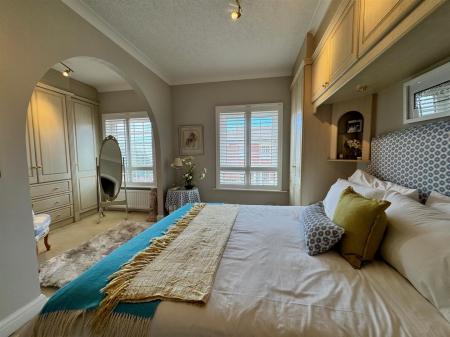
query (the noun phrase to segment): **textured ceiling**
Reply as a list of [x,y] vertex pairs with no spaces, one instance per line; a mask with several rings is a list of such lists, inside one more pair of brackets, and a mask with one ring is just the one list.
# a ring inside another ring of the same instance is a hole
[[290,74],[301,44],[314,19],[317,19],[317,9],[330,0],[241,0],[243,11],[241,19],[236,22],[232,22],[229,15],[232,1],[224,0],[64,0],[67,4],[95,26],[97,22],[110,33],[116,34],[132,48],[145,56],[154,67],[156,72],[172,84],[203,82],[232,79],[277,76]]
[[[96,88],[100,92],[124,90],[132,90],[132,87],[118,74],[113,70],[104,64],[92,58],[84,57],[75,57],[64,61],[64,63],[74,71],[71,75],[71,78],[92,86]],[[58,63],[51,68],[59,71],[63,71],[65,67],[63,65]]]

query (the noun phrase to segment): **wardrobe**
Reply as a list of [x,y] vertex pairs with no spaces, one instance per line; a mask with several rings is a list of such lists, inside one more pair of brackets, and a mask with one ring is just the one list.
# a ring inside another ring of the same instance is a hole
[[97,193],[96,160],[99,147],[99,127],[98,104],[93,101],[77,96],[72,93],[39,83],[33,92],[28,108],[26,134],[26,142],[28,169],[28,175],[33,209],[35,213],[46,213],[51,215],[53,228],[68,224],[96,211],[97,207]]

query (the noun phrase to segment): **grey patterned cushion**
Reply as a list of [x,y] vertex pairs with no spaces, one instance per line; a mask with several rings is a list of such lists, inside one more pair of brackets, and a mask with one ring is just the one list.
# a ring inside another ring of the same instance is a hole
[[320,202],[315,204],[305,207],[301,218],[304,225],[304,231],[307,253],[312,256],[326,252],[332,248],[341,238],[344,233],[344,229],[334,223],[326,216],[322,202]]

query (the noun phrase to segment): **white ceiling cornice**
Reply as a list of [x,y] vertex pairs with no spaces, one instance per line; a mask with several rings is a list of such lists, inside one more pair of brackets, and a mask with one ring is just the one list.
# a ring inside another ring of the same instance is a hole
[[285,72],[269,73],[253,74],[225,77],[227,76],[219,77],[212,77],[196,78],[190,79],[186,81],[176,81],[171,85],[182,85],[195,84],[204,83],[221,82],[238,80],[242,80],[261,79],[266,78],[283,77],[292,76],[292,71],[287,71]]
[[332,0],[319,0],[319,2],[313,15],[310,24],[309,32],[313,34],[315,34],[321,23],[330,5]]
[[169,85],[173,84],[170,79],[153,61],[131,42],[118,32],[108,23],[99,16],[88,6],[81,0],[63,0],[61,1],[69,7],[97,29],[109,38],[127,52],[149,69],[157,75]]

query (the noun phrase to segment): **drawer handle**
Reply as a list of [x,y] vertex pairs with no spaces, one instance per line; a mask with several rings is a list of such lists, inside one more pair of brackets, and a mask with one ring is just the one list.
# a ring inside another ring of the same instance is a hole
[[53,204],[58,205],[59,203],[59,201],[57,201]]
[[52,190],[56,191],[59,190],[59,187],[56,187]]

